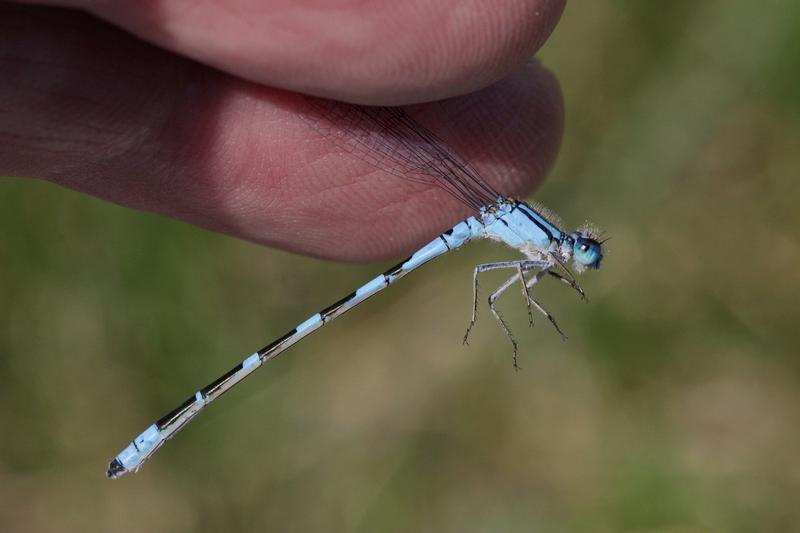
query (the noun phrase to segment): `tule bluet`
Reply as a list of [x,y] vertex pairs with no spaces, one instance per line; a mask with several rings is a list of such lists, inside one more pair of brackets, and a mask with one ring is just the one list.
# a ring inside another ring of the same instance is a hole
[[308,126],[350,154],[403,179],[435,184],[474,210],[474,214],[441,234],[400,263],[369,281],[350,294],[303,321],[293,329],[246,358],[236,366],[190,397],[135,438],[108,466],[107,477],[117,478],[138,469],[164,444],[206,407],[257,369],[308,335],[428,262],[473,240],[485,238],[503,243],[521,253],[522,259],[482,264],[474,268],[472,315],[463,340],[465,344],[477,317],[477,291],[479,274],[489,271],[505,269],[513,271],[512,276],[488,297],[488,308],[512,344],[513,362],[517,368],[517,343],[495,307],[496,299],[517,283],[525,300],[531,325],[534,309],[548,319],[560,335],[564,336],[554,318],[531,294],[533,287],[546,276],[553,277],[585,296],[566,264],[571,261],[578,272],[598,268],[603,257],[601,243],[593,229],[582,228],[570,233],[561,230],[554,216],[543,209],[522,201],[504,197],[483,180],[472,166],[447,148],[435,135],[398,108],[362,107],[318,100],[308,100],[310,111],[302,116]]

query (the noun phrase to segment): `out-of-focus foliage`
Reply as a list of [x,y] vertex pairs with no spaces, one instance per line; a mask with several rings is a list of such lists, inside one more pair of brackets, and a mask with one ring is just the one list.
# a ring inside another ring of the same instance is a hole
[[105,464],[136,432],[241,357],[382,270],[382,265],[358,266],[333,264],[280,253],[32,181],[3,180],[0,186],[0,521],[3,531],[295,531],[614,532],[787,531],[800,529],[800,332],[800,180],[800,2],[727,0],[661,2],[602,0],[572,3],[540,57],[561,79],[568,111],[565,144],[554,174],[536,197],[577,225],[590,216],[612,235],[603,269],[581,279],[592,301],[586,305],[553,282],[540,293],[571,338],[565,343],[542,321],[527,331],[524,307],[511,295],[502,305],[522,344],[522,372],[513,372],[507,341],[484,311],[470,347],[459,344],[469,313],[472,265],[507,255],[496,246],[479,245],[436,262],[291,350],[207,412],[136,475],[113,483],[103,477]]

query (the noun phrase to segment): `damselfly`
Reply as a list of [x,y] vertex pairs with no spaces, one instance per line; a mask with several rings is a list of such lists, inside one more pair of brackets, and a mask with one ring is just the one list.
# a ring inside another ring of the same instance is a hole
[[403,110],[395,108],[361,107],[319,100],[309,100],[310,111],[302,117],[309,126],[351,154],[385,171],[403,178],[437,185],[473,209],[475,214],[438,236],[400,263],[374,278],[350,294],[300,323],[293,329],[248,357],[145,430],[111,461],[107,471],[108,477],[116,478],[137,469],[203,409],[258,368],[303,338],[433,259],[463,246],[474,239],[487,238],[504,243],[520,252],[523,257],[517,260],[482,264],[474,268],[472,316],[464,338],[465,343],[476,318],[478,277],[483,272],[501,269],[513,270],[512,276],[489,296],[488,308],[512,343],[514,367],[517,367],[517,344],[495,307],[496,299],[514,284],[519,284],[532,322],[532,308],[544,315],[563,337],[554,317],[530,294],[533,286],[546,276],[553,276],[585,296],[566,264],[571,260],[578,272],[599,266],[603,255],[597,235],[590,228],[581,228],[571,233],[562,231],[554,217],[542,209],[525,202],[504,197],[482,179],[473,167],[450,150],[431,132],[413,120]]

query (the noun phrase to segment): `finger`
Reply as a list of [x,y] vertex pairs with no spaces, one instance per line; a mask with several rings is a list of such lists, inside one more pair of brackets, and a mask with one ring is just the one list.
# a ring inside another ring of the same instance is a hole
[[163,0],[158,2],[73,0],[66,3],[77,5],[149,41],[225,71],[262,84],[362,104],[402,104],[433,100],[471,92],[502,78],[526,62],[548,37],[563,10],[565,0],[382,0],[346,3],[321,0],[274,0],[255,2],[244,0],[210,1]]
[[[469,209],[437,189],[408,182],[376,169],[340,150],[297,116],[306,101],[297,95],[249,83],[158,50],[89,17],[72,13],[68,18],[48,10],[0,7],[0,46],[5,50],[0,66],[16,83],[0,85],[0,173],[43,178],[126,206],[159,213],[253,241],[319,257],[358,261],[393,258],[406,253],[469,213]],[[528,191],[540,181],[553,159],[560,139],[561,105],[557,84],[550,74],[537,64],[530,64],[510,77],[478,93],[438,103],[411,107],[410,112],[478,168],[503,193]]]

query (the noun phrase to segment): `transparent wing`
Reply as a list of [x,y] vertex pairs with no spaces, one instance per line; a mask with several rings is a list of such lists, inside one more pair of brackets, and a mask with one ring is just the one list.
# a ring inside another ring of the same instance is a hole
[[381,170],[411,181],[434,184],[475,210],[496,203],[500,195],[480,177],[476,170],[452,151],[430,131],[415,121],[401,108],[359,106],[326,100],[307,98],[311,111],[300,115],[311,127],[349,153]]

